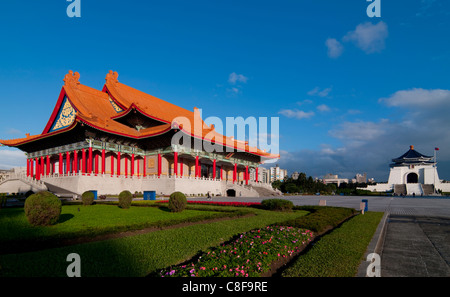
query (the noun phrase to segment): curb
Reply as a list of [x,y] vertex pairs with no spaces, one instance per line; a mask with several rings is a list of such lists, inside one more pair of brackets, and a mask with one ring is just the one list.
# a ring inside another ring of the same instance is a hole
[[373,236],[371,241],[368,246],[363,258],[360,264],[357,272],[356,277],[366,277],[367,269],[370,263],[369,261],[366,261],[368,255],[372,253],[377,253],[375,254],[381,255],[383,250],[385,237],[387,226],[387,222],[389,218],[390,214],[389,212],[385,212]]

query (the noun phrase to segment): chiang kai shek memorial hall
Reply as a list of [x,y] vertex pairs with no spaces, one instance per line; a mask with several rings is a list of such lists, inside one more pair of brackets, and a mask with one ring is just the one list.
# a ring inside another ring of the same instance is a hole
[[[399,157],[392,159],[392,163],[390,165],[390,171],[389,178],[387,183],[379,183],[376,185],[370,185],[366,188],[360,188],[376,192],[388,192],[392,191],[395,195],[407,195],[424,196],[435,195],[439,190],[443,192],[450,192],[450,183],[443,183],[439,178],[437,168],[436,156],[433,157],[424,155],[415,150],[413,145],[411,145],[409,150]],[[436,147],[435,152],[439,149]]]
[[[117,194],[124,190],[135,192],[154,191],[158,194],[167,195],[177,190],[189,195],[210,194],[225,196],[251,196],[255,197],[276,194],[271,186],[258,179],[258,166],[268,160],[278,159],[279,155],[271,154],[257,148],[248,146],[248,142],[238,140],[218,133],[212,125],[205,125],[197,108],[190,111],[135,89],[119,82],[117,72],[110,71],[106,77],[106,83],[101,91],[91,88],[80,83],[78,73],[70,71],[64,78],[64,83],[55,107],[41,135],[27,135],[24,139],[0,140],[1,145],[17,148],[25,152],[27,157],[26,173],[12,175],[6,180],[0,181],[0,192],[20,192],[48,190],[60,195],[75,196],[87,191],[96,190],[99,195]],[[224,149],[210,152],[196,145],[198,141],[211,143]],[[201,126],[194,129],[186,129],[187,124],[178,118],[193,123],[200,120]],[[183,132],[181,145],[173,144],[172,137],[179,132]],[[189,139],[190,144],[190,148],[185,145],[185,139]]]

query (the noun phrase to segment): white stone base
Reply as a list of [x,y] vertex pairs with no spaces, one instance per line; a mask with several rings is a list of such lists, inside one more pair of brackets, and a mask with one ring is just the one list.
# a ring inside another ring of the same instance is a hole
[[[86,191],[96,190],[98,195],[116,195],[125,190],[133,192],[155,191],[157,195],[169,195],[177,190],[190,196],[205,195],[209,192],[213,196],[227,196],[227,190],[234,190],[236,196],[249,197],[259,197],[259,193],[252,187],[262,187],[271,190],[275,193],[270,184],[249,182],[249,185],[244,185],[238,182],[234,183],[227,181],[223,181],[204,178],[176,177],[178,178],[164,176],[159,178],[154,176],[149,176],[144,178],[104,175],[71,174],[62,176],[56,175],[42,177],[39,182],[30,178],[24,177],[12,180],[8,179],[0,183],[0,192],[13,193],[19,192],[24,193],[30,190],[35,192],[48,189],[58,195],[63,196],[67,196],[80,195]],[[33,183],[39,184],[41,187],[32,186]]]

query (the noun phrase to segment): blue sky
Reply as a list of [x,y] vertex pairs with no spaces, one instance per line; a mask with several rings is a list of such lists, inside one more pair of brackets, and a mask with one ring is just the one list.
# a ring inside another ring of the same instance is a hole
[[[299,171],[318,177],[330,172],[347,178],[364,172],[380,181],[387,180],[390,160],[403,154],[412,143],[420,153],[432,155],[434,147],[440,147],[438,155],[440,178],[450,179],[450,119],[450,2],[443,0],[381,0],[381,18],[369,18],[365,10],[370,3],[363,0],[341,1],[326,0],[264,1],[147,1],[81,0],[81,18],[68,18],[66,9],[70,1],[3,1],[0,8],[1,47],[0,52],[0,139],[22,138],[26,133],[37,134],[42,132],[56,102],[66,73],[70,70],[79,72],[81,83],[99,89],[103,86],[106,73],[110,70],[118,71],[121,82],[187,109],[202,108],[204,117],[280,117],[279,143],[281,158],[278,163],[290,172]],[[0,168],[25,165],[23,153],[3,147],[0,151]]]

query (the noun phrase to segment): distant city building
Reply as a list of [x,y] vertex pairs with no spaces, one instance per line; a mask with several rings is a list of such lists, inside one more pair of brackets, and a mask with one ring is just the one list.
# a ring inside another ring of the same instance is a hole
[[326,174],[322,180],[324,184],[337,184],[338,188],[339,187],[341,183],[349,183],[349,179],[341,178],[338,177],[338,175],[328,174]]
[[282,181],[283,180],[288,176],[287,174],[287,170],[285,169],[281,169],[278,165],[275,167],[270,167],[270,182],[272,182],[278,180]]
[[357,173],[355,177],[355,182],[358,183],[367,183],[367,175],[366,173],[362,174]]
[[270,183],[270,170],[266,168],[262,167],[260,167],[258,171],[258,180],[263,183]]
[[294,172],[291,177],[293,180],[298,180],[299,176],[299,173],[298,172]]

